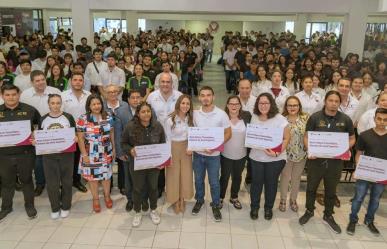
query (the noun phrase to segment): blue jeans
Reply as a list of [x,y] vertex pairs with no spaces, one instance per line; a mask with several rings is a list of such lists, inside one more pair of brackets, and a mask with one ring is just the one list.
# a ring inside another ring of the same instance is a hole
[[195,195],[195,199],[200,202],[204,202],[205,190],[205,186],[204,182],[206,174],[206,170],[207,170],[210,187],[212,202],[213,206],[219,206],[220,202],[220,185],[219,181],[220,161],[220,156],[205,156],[194,152],[193,157],[193,167],[195,182],[195,187],[196,191]]
[[351,212],[350,217],[351,222],[358,222],[358,213],[360,209],[366,195],[367,195],[368,189],[370,189],[370,198],[367,210],[365,217],[365,222],[366,224],[370,223],[374,221],[374,216],[379,206],[379,202],[385,187],[384,185],[363,180],[356,180],[356,189],[355,196],[352,202]]
[[41,155],[37,155],[39,156],[36,156],[35,167],[34,172],[35,176],[35,180],[36,186],[42,186],[44,187],[46,183],[45,178],[43,166],[43,159]]
[[261,162],[251,159],[251,186],[250,191],[251,205],[251,209],[260,209],[260,201],[263,188],[264,188],[265,203],[264,206],[265,210],[269,210],[273,208],[277,192],[278,184],[278,179],[280,174],[286,163],[286,161],[284,160],[268,162]]

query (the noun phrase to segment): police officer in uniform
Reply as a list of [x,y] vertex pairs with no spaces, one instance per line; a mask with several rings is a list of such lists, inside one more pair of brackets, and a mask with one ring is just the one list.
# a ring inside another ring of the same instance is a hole
[[[0,214],[0,221],[4,219],[12,210],[13,199],[15,191],[15,179],[17,174],[22,184],[22,188],[25,204],[25,209],[28,216],[31,220],[37,216],[37,212],[34,206],[34,187],[32,179],[32,174],[35,164],[35,151],[33,145],[23,145],[21,146],[4,147],[0,148],[0,160],[1,164],[0,168],[1,188],[2,204]],[[31,127],[31,132],[38,125],[40,118],[39,112],[32,106],[19,102],[20,94],[20,90],[17,86],[8,84],[1,87],[1,93],[4,100],[4,104],[0,105],[0,122],[19,121],[27,120],[30,121]]]

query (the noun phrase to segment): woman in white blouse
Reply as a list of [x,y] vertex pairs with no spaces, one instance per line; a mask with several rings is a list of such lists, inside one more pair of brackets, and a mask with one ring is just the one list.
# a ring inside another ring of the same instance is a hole
[[323,106],[323,102],[319,94],[313,92],[313,81],[311,76],[307,76],[302,79],[302,81],[303,91],[300,92],[295,95],[301,102],[304,113],[305,112],[311,115],[316,112],[321,110]]
[[172,203],[175,213],[184,212],[185,210],[185,200],[193,198],[193,181],[192,158],[192,152],[187,150],[188,144],[188,128],[193,126],[193,106],[191,98],[187,95],[181,95],[177,100],[175,106],[175,110],[167,120],[165,128],[168,142],[171,143],[172,159],[172,164],[166,168],[166,194],[167,202]]
[[279,70],[274,70],[271,77],[271,86],[267,88],[265,92],[267,92],[271,94],[275,100],[275,101],[280,113],[282,113],[285,101],[290,95],[289,90],[285,87],[282,84],[282,72]]
[[246,124],[250,122],[251,118],[251,114],[247,111],[242,111],[242,104],[240,98],[237,96],[231,96],[227,99],[225,110],[230,120],[232,131],[232,138],[226,142],[224,146],[224,150],[221,154],[221,165],[220,188],[220,198],[222,202],[225,197],[230,175],[232,179],[230,202],[237,209],[241,209],[242,205],[238,199],[238,193],[240,189],[242,174],[246,161],[247,149],[245,145]]

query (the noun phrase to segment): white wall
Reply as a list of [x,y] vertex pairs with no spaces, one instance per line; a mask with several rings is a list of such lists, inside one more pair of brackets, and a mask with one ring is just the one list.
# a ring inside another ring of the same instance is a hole
[[184,20],[156,20],[146,19],[146,30],[150,30],[154,31],[154,30],[158,29],[159,25],[163,27],[163,29],[168,29],[172,28],[175,30],[185,29],[186,21]]
[[285,30],[285,22],[243,22],[243,34],[246,31],[250,32],[251,30],[258,31],[262,31],[263,33],[267,33],[272,32],[277,33],[284,32]]
[[[214,39],[214,54],[220,54],[220,49],[222,45],[221,38],[224,35],[225,31],[240,31],[240,33],[243,29],[243,22],[236,22],[218,21],[219,27],[218,32],[214,34],[213,33]],[[188,30],[193,33],[201,33],[206,32],[206,28],[207,29],[210,22],[208,21],[186,21],[186,30]]]

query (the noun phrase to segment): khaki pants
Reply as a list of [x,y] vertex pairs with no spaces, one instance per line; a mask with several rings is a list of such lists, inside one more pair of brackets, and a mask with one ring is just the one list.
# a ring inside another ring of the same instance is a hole
[[193,177],[192,160],[192,156],[188,156],[186,153],[188,142],[186,141],[177,142],[172,140],[171,144],[172,148],[172,164],[166,168],[166,197],[168,203],[174,203],[181,199],[185,199],[187,200],[193,198]]
[[299,190],[300,183],[300,179],[304,169],[306,160],[305,159],[299,162],[287,161],[286,165],[282,171],[280,179],[280,183],[281,199],[286,200],[287,198],[287,194],[289,190],[289,184],[291,185],[290,196],[290,200],[295,201],[296,201]]

